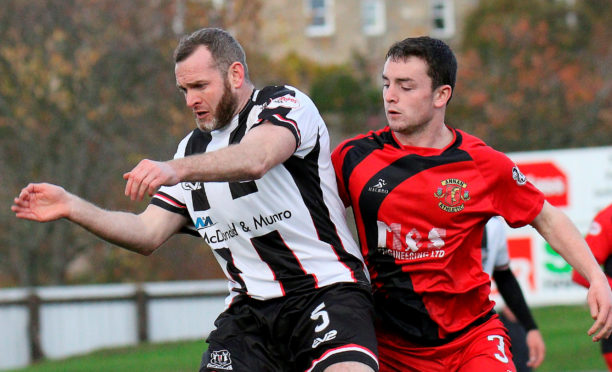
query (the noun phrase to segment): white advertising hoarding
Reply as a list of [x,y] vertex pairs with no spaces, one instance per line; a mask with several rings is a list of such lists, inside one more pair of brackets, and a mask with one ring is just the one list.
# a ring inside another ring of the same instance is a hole
[[[578,228],[581,233],[585,235],[590,223],[597,212],[612,202],[612,147],[605,147],[513,153],[507,154],[518,166],[524,175],[545,194],[548,201],[565,212]],[[584,303],[586,298],[586,289],[573,283],[571,279],[571,268],[545,241],[531,225],[517,229],[507,228],[509,249],[511,258],[511,266],[519,281],[529,304],[533,305],[572,304]]]

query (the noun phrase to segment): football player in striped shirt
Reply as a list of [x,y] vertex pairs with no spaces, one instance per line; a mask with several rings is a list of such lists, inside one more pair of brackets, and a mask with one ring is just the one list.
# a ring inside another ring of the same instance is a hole
[[270,86],[257,90],[250,81],[244,51],[238,42],[223,29],[204,28],[182,38],[175,52],[175,72],[177,85],[195,117],[197,128],[180,142],[174,159],[166,162],[144,160],[123,176],[127,181],[125,194],[140,201],[146,194],[153,196],[151,203],[141,214],[106,211],[54,185],[32,184],[23,189],[12,208],[18,217],[41,221],[67,218],[110,242],[146,255],[150,254],[174,234],[183,231],[199,236],[211,247],[228,280],[227,308],[215,322],[216,328],[208,337],[209,346],[202,359],[200,371],[299,371],[354,372],[378,371],[376,340],[372,319],[373,309],[369,277],[359,250],[348,229],[331,162],[329,137],[325,124],[311,100],[297,89],[289,86]]
[[384,106],[388,127],[343,141],[334,151],[332,157],[338,180],[340,194],[346,206],[352,206],[362,251],[370,272],[374,294],[381,371],[515,371],[509,346],[509,339],[489,297],[491,280],[483,270],[481,260],[481,241],[485,224],[492,216],[501,215],[512,228],[531,224],[565,260],[590,281],[588,301],[595,322],[587,332],[597,341],[610,335],[612,328],[612,293],[605,276],[576,228],[565,214],[546,202],[543,194],[532,185],[509,158],[468,133],[447,124],[444,112],[454,90],[457,63],[454,54],[443,41],[427,37],[405,39],[393,45],[388,52],[382,73]]

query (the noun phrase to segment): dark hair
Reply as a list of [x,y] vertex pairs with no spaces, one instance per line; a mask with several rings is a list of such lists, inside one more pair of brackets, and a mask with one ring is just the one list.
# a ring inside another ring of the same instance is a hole
[[216,63],[216,67],[224,74],[226,74],[231,64],[235,62],[239,62],[244,66],[245,74],[245,79],[249,81],[248,68],[246,61],[246,56],[242,47],[236,39],[226,31],[218,28],[202,28],[188,35],[183,36],[180,40],[174,52],[174,59],[175,63],[181,62],[187,58],[200,46],[206,46]]
[[432,79],[432,90],[443,85],[449,85],[454,90],[457,68],[457,61],[455,56],[451,49],[447,44],[440,40],[424,36],[423,37],[407,38],[392,45],[386,55],[386,60],[399,61],[403,61],[412,56],[421,58],[427,63],[428,67],[427,75]]

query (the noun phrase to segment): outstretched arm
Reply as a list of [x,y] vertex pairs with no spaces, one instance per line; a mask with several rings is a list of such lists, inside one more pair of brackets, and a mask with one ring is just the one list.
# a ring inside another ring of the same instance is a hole
[[594,341],[598,341],[604,338],[608,338],[612,332],[612,293],[605,275],[576,227],[565,214],[547,202],[545,202],[541,212],[534,220],[532,224],[551,246],[556,251],[582,276],[590,283],[587,299],[591,316],[596,321],[587,333],[592,336]]
[[145,194],[152,196],[157,188],[163,185],[170,186],[182,181],[241,181],[259,179],[270,169],[288,159],[296,149],[296,140],[293,134],[289,129],[268,123],[264,123],[250,130],[245,136],[240,143],[207,153],[189,156],[164,162],[158,162],[146,159],[141,161],[134,169],[123,176],[126,181],[125,195],[134,200],[142,200]]
[[131,213],[105,210],[66,191],[62,187],[45,183],[30,184],[22,190],[11,208],[18,218],[41,222],[47,222],[64,218],[80,225],[97,236],[114,244],[144,255],[149,255],[172,235],[180,229],[186,222],[184,217],[150,204],[145,211],[138,215]]

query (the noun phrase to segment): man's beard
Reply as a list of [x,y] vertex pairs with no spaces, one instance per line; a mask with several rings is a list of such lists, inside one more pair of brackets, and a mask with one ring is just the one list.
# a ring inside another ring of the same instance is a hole
[[225,79],[224,84],[224,91],[220,101],[215,110],[213,119],[209,121],[201,121],[196,118],[197,127],[202,131],[207,132],[222,128],[230,123],[236,111],[238,100],[236,96],[232,94],[228,79]]

